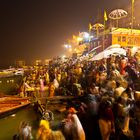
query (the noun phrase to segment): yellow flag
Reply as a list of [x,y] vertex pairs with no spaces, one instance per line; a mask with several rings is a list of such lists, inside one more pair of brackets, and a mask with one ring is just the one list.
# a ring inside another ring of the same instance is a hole
[[106,11],[104,11],[104,20],[107,21],[108,20],[107,17]]
[[92,29],[92,25],[93,24],[89,23],[89,31],[93,30]]
[[134,0],[132,0],[132,4],[134,4]]

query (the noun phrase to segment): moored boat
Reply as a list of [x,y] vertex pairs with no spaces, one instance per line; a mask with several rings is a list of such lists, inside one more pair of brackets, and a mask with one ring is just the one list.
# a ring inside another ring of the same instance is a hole
[[22,83],[23,79],[24,76],[22,75],[14,75],[16,74],[12,75],[14,74],[11,75],[7,74],[9,75],[5,74],[7,75],[3,74],[5,75],[0,76],[0,93],[3,93],[5,95],[13,95],[17,94]]
[[19,109],[24,107],[30,104],[29,98],[22,98],[11,96],[7,96],[5,97],[1,97],[0,100],[0,117],[3,117],[13,113],[14,112],[15,112]]

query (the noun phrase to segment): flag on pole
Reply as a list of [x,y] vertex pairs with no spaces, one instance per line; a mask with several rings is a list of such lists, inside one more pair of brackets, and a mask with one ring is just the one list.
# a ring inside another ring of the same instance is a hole
[[91,25],[93,24],[89,23],[89,31],[91,31],[93,26]]
[[105,43],[105,35],[106,23],[107,19],[108,21],[106,11],[104,11],[104,27],[103,40],[103,46],[102,44],[103,48],[103,52],[104,51]]
[[106,11],[104,11],[104,21],[107,21],[108,20],[107,17]]
[[134,0],[132,0],[132,4],[134,4]]

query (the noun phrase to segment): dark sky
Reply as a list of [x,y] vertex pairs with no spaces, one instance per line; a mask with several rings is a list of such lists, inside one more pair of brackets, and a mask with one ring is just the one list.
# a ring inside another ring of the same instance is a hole
[[0,45],[1,49],[0,54],[0,67],[6,64],[13,64],[15,60],[23,59],[27,62],[31,62],[36,59],[40,59],[51,58],[55,56],[63,54],[64,50],[62,46],[69,38],[72,38],[72,35],[77,33],[80,31],[88,31],[88,22],[96,22],[98,13],[103,13],[103,10],[106,9],[110,11],[115,8],[119,8],[129,3],[128,0],[0,0]]

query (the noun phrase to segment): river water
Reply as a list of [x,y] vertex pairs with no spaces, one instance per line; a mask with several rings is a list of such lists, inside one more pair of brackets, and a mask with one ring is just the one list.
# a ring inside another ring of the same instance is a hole
[[[0,119],[0,140],[12,140],[13,135],[17,134],[18,133],[18,129],[19,125],[21,122],[21,121],[25,121],[29,122],[29,123],[32,127],[32,133],[34,138],[35,138],[37,129],[38,128],[39,120],[38,116],[33,108],[34,107],[30,105],[30,106],[24,108],[19,110],[14,114],[8,116]],[[52,128],[56,129],[62,119],[64,118],[64,114],[60,113],[56,108],[60,108],[59,105],[48,105],[48,109],[50,109],[54,114],[54,119],[53,123],[51,123]]]
[[37,128],[34,127],[37,126],[38,122],[37,121],[37,116],[35,112],[31,106],[29,106],[25,108],[17,111],[16,113],[6,117],[0,119],[0,140],[12,140],[13,135],[18,133],[18,129],[19,125],[21,122],[22,121],[26,121],[30,123],[33,127],[33,135],[35,135],[35,132]]

